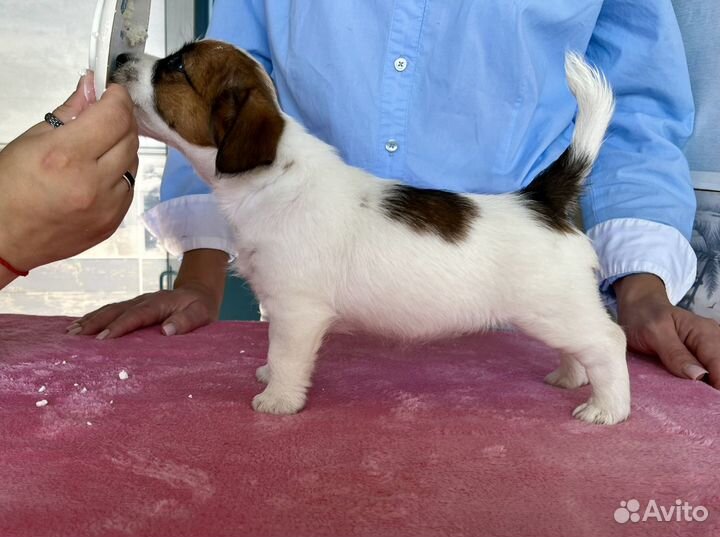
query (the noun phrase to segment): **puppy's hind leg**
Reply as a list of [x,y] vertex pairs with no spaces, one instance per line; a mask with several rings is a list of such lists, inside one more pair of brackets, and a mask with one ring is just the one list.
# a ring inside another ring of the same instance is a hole
[[[614,424],[624,421],[630,414],[630,395],[629,378],[626,360],[626,340],[622,329],[610,319],[598,300],[571,300],[564,303],[562,308],[555,307],[550,310],[538,311],[533,315],[525,315],[517,323],[522,329],[563,353],[563,362],[557,375],[551,374],[551,379],[572,385],[582,380],[578,367],[584,368],[592,388],[590,400],[574,409],[573,416],[584,421],[601,424]],[[577,364],[568,365],[567,356],[577,359]]]
[[581,387],[589,382],[585,368],[582,365],[575,357],[564,352],[561,356],[561,363],[559,367],[544,378],[545,382],[560,388],[571,389]]
[[324,308],[309,304],[305,307],[301,304],[295,304],[291,310],[272,311],[269,329],[269,347],[267,364],[258,369],[256,374],[259,380],[268,382],[265,390],[253,399],[253,408],[257,411],[275,414],[292,414],[302,409],[305,403],[307,391],[311,384],[311,378],[317,353],[325,333],[332,322],[333,314]]
[[270,371],[269,366],[267,363],[258,367],[256,370],[256,376],[257,380],[264,384],[268,384],[270,379]]

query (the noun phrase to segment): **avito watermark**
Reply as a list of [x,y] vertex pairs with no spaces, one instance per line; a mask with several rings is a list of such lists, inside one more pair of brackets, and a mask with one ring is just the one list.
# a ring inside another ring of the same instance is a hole
[[636,523],[649,521],[666,522],[703,522],[708,518],[709,514],[708,509],[703,506],[694,506],[685,501],[678,499],[670,506],[662,505],[653,499],[649,500],[643,511],[641,505],[637,499],[630,499],[629,501],[620,501],[620,507],[615,510],[613,515],[616,522],[623,524],[629,522]]

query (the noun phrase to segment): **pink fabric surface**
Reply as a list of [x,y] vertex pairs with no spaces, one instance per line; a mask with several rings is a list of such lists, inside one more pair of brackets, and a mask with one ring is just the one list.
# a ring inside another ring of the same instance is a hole
[[[276,536],[280,537],[407,536],[563,536],[720,535],[720,394],[705,384],[675,379],[651,361],[632,356],[633,414],[629,422],[612,427],[586,425],[571,418],[571,410],[588,397],[588,387],[570,392],[542,384],[542,377],[555,367],[555,352],[519,334],[495,333],[424,345],[403,347],[363,336],[332,336],[323,348],[308,406],[297,416],[278,417],[254,413],[248,403],[261,388],[253,370],[264,362],[267,340],[266,325],[258,323],[219,323],[185,336],[166,338],[155,328],[107,342],[63,335],[68,319],[0,315],[0,537],[89,536]],[[677,499],[708,509],[705,522],[616,522],[612,516],[623,500],[671,507]],[[50,403],[41,409],[34,404],[43,398]],[[119,380],[120,370],[129,372],[129,380]]]

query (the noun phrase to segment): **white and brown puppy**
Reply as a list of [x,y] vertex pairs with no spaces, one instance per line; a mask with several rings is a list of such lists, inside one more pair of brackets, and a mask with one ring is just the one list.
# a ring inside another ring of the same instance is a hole
[[318,349],[328,329],[361,330],[409,340],[424,340],[514,325],[561,352],[561,365],[546,381],[570,389],[591,382],[592,397],[573,411],[577,419],[610,425],[627,419],[631,408],[624,334],[603,309],[595,274],[598,259],[588,239],[572,225],[571,212],[601,145],[613,111],[614,97],[603,76],[574,54],[566,56],[567,79],[579,105],[572,145],[523,191],[505,195],[466,195],[416,188],[378,178],[344,163],[333,148],[314,137],[281,111],[271,79],[247,53],[217,40],[191,43],[165,59],[142,56],[123,56],[114,79],[127,87],[135,103],[141,132],[181,150],[214,191],[220,207],[233,227],[239,256],[234,269],[249,281],[270,320],[268,361],[256,374],[268,386],[252,400],[255,410],[280,414],[297,412],[304,406]]

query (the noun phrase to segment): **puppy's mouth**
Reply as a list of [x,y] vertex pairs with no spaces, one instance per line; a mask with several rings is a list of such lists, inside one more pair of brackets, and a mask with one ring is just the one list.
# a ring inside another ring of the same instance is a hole
[[139,60],[137,56],[130,54],[120,54],[115,60],[112,74],[111,75],[111,81],[118,84],[125,85],[130,82],[138,82],[138,72],[137,67]]

